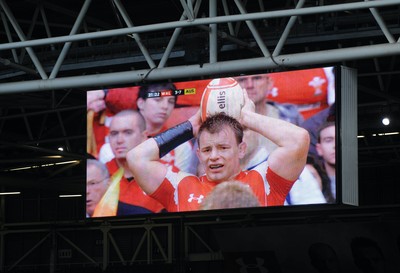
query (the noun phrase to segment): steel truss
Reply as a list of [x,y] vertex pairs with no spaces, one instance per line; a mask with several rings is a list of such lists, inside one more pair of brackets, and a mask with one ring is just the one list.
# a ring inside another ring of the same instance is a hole
[[[172,224],[146,223],[127,224],[111,223],[107,221],[95,221],[98,223],[76,224],[72,226],[68,223],[55,225],[48,223],[33,224],[29,229],[16,225],[8,225],[9,230],[1,231],[1,246],[3,251],[5,247],[10,250],[10,246],[21,238],[26,247],[14,247],[16,260],[5,262],[4,250],[2,256],[1,272],[5,272],[17,270],[23,271],[32,268],[50,268],[50,272],[55,272],[56,268],[70,268],[70,270],[84,268],[105,270],[116,265],[127,268],[137,265],[172,264],[173,255],[173,233]],[[44,261],[32,260],[32,253],[46,251],[50,259]]]
[[[398,55],[400,53],[399,38],[394,36],[399,32],[387,25],[378,12],[378,8],[392,7],[400,4],[398,0],[369,1],[332,5],[309,7],[305,7],[305,1],[299,1],[295,8],[285,10],[253,12],[249,14],[240,0],[233,1],[240,13],[230,15],[226,7],[228,1],[223,1],[225,14],[221,15],[217,14],[217,1],[209,1],[209,16],[201,19],[197,13],[202,1],[179,1],[182,5],[182,15],[180,21],[175,21],[138,26],[133,26],[132,20],[119,0],[112,1],[128,27],[109,30],[83,33],[77,34],[78,28],[82,25],[87,11],[92,3],[88,0],[84,2],[69,34],[61,36],[35,39],[28,39],[27,35],[23,33],[17,21],[5,0],[0,0],[4,25],[10,22],[20,41],[14,43],[11,39],[11,30],[6,28],[7,36],[9,41],[0,45],[0,51],[12,51],[15,57],[16,49],[25,49],[28,53],[35,70],[41,79],[22,82],[10,82],[0,84],[1,93],[23,92],[69,88],[89,88],[124,84],[143,81],[165,80],[174,78],[195,77],[217,74],[265,69],[280,69],[284,67],[291,67],[320,64]],[[289,54],[283,54],[282,50],[288,43],[291,31],[302,16],[316,15],[321,16],[330,13],[359,10],[364,11],[369,9],[379,27],[382,36],[387,40],[379,44],[342,48],[342,44],[335,49],[306,52],[296,52]],[[81,41],[92,43],[97,39],[126,36],[131,36],[136,41],[140,54],[139,59],[144,59],[147,64],[147,68],[111,73],[102,73],[94,75],[77,76],[57,77],[72,44]],[[195,27],[203,29],[208,33],[208,62],[198,65],[179,65],[166,67],[166,62],[173,52],[174,45],[178,40],[180,33],[183,29]],[[246,45],[259,52],[259,57],[238,59],[223,61],[219,59],[218,42],[219,37],[223,37],[236,45]],[[151,49],[147,48],[141,40],[140,36],[149,32],[173,30],[165,51],[161,53],[158,65]],[[255,26],[256,21],[284,18],[288,21],[280,37],[272,46],[268,46],[261,34],[262,30]],[[51,67],[50,74],[44,69],[45,64],[41,62],[35,53],[35,48],[41,46],[53,46],[60,43],[64,44],[55,62],[47,66]],[[239,37],[239,33],[234,31],[234,23],[239,24],[245,22],[254,42],[251,46]],[[219,30],[226,24],[228,24],[228,32]],[[18,69],[20,65],[14,57],[14,68]],[[24,72],[31,71],[33,70],[27,67]],[[274,48],[272,54],[268,48]],[[10,64],[11,60],[4,60]]]
[[[188,268],[196,269],[196,263],[216,263],[221,267],[224,262],[225,243],[215,237],[222,232],[229,232],[230,229],[243,231],[236,236],[248,236],[252,230],[277,230],[282,227],[295,229],[299,232],[320,225],[338,224],[344,227],[359,227],[363,232],[363,224],[383,226],[381,232],[391,233],[389,227],[396,231],[400,224],[398,216],[398,205],[384,208],[371,208],[357,209],[348,207],[324,208],[325,214],[321,215],[321,210],[296,208],[289,210],[271,209],[267,214],[261,210],[248,213],[237,211],[221,215],[217,212],[204,214],[163,217],[110,220],[86,220],[74,222],[7,224],[0,230],[0,272],[42,272],[48,268],[51,272],[93,272],[119,270],[118,272],[133,272],[150,270],[168,272],[187,272]],[[274,242],[274,235],[266,233],[265,238]],[[234,245],[241,238],[230,238]],[[5,248],[14,255],[4,253]],[[281,246],[289,248],[294,246]]]

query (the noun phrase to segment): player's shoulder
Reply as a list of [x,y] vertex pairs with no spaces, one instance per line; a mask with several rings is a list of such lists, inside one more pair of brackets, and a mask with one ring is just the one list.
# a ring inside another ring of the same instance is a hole
[[265,176],[266,173],[268,168],[268,163],[266,160],[255,167],[253,169],[244,171],[244,172],[248,178],[254,178],[258,176]]
[[180,171],[176,171],[171,168],[168,168],[165,178],[175,187],[177,187],[178,184],[182,184],[184,182],[186,183],[187,181],[191,182],[199,180],[198,179],[198,177],[192,174],[186,172]]

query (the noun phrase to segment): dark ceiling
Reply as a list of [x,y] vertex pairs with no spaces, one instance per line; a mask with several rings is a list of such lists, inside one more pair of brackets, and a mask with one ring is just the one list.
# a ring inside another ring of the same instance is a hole
[[[365,204],[398,202],[400,189],[398,183],[400,160],[400,134],[390,134],[381,136],[373,134],[400,132],[400,102],[400,1],[345,1],[338,5],[333,1],[215,1],[217,14],[221,21],[218,25],[217,46],[217,59],[210,62],[215,53],[210,53],[209,34],[209,24],[196,24],[202,17],[205,21],[209,16],[209,1],[192,1],[200,4],[198,10],[196,4],[190,5],[191,1],[166,0],[148,1],[139,0],[133,1],[66,1],[0,0],[2,21],[0,29],[0,187],[4,190],[68,193],[84,193],[85,166],[79,161],[85,158],[86,130],[85,79],[94,87],[118,85],[98,83],[84,76],[115,75],[119,72],[149,71],[161,71],[168,67],[183,68],[188,65],[212,68],[229,61],[242,60],[250,70],[269,71],[321,65],[344,65],[358,70],[358,132],[365,137],[359,139],[360,201]],[[262,50],[263,44],[271,54],[277,48],[293,12],[298,16],[282,46],[272,63],[264,68],[248,65],[256,58],[264,58],[271,60]],[[175,29],[167,25],[181,20],[183,26],[164,66],[159,66],[162,54],[166,49]],[[75,29],[77,34],[98,33],[101,37],[78,38],[67,43],[44,39],[51,37],[73,38]],[[135,36],[111,32],[128,27],[143,27]],[[384,127],[379,120],[384,113],[394,119],[389,126]],[[282,63],[282,56],[291,56],[301,64],[286,65]],[[256,15],[249,25],[239,15]],[[302,4],[305,12],[296,13],[295,7]],[[148,61],[144,52],[148,52],[157,68]],[[221,66],[220,74],[231,72],[225,66]],[[86,4],[88,8],[86,14],[78,15]],[[64,59],[59,57],[63,48],[67,48]],[[23,45],[21,41],[34,41],[39,43]],[[232,25],[222,19],[229,14]],[[81,15],[83,24],[73,25]],[[60,69],[54,69],[58,58],[61,62]],[[189,58],[189,50],[195,51],[194,58]],[[192,78],[207,76],[207,71]],[[125,76],[120,84],[129,84]],[[379,7],[370,7],[374,2],[379,2]],[[180,78],[179,69],[173,78]],[[365,56],[358,55],[367,48]],[[57,147],[63,147],[64,151],[59,151]],[[131,82],[137,82],[137,75]],[[16,171],[9,170],[23,168]]]

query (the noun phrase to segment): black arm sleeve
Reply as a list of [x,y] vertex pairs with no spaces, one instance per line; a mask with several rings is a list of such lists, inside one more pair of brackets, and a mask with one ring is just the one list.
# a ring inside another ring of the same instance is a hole
[[194,137],[191,123],[188,120],[159,134],[154,137],[155,140],[159,148],[159,157],[161,158],[178,146],[183,143],[193,138]]

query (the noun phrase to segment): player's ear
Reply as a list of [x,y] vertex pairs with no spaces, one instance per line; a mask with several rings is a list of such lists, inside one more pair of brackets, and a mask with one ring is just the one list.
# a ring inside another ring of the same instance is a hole
[[242,141],[239,145],[239,159],[245,158],[244,157],[246,153],[247,145],[246,143]]
[[142,98],[138,98],[137,101],[137,106],[139,110],[142,110],[143,109],[145,100]]

